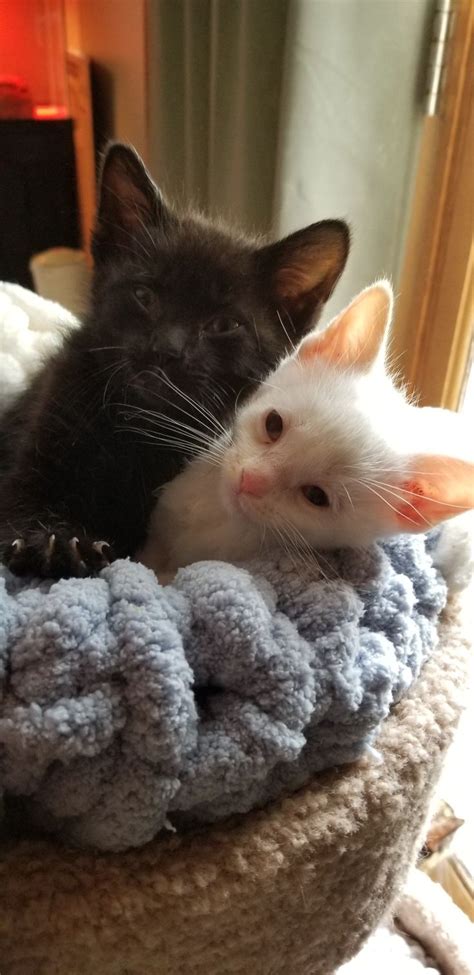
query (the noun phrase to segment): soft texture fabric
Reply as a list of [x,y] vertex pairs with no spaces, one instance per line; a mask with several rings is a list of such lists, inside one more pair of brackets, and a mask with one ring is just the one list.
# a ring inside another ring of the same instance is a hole
[[394,908],[395,919],[389,918],[377,928],[357,955],[337,970],[337,975],[398,975],[433,975],[438,972],[444,975],[472,975],[474,952],[474,928],[468,919],[440,886],[432,881],[417,869],[412,869]]
[[[248,810],[301,786],[318,770],[356,760],[368,749],[391,705],[404,695],[436,641],[436,625],[447,587],[432,565],[431,550],[440,548],[440,535],[428,539],[403,537],[363,552],[348,551],[325,556],[325,571],[332,579],[316,578],[313,566],[298,566],[283,556],[273,563],[255,562],[246,569],[215,562],[198,564],[181,571],[174,585],[163,588],[145,567],[126,561],[116,562],[98,578],[37,584],[21,582],[0,569],[0,793],[26,797],[29,813],[43,825],[77,844],[116,851],[151,840],[160,829],[218,820]],[[20,367],[32,371],[35,359],[26,336],[49,336],[43,352],[54,349],[64,329],[78,324],[66,316],[55,326],[56,307],[23,290],[4,285],[0,292],[5,307],[2,327]]]
[[119,854],[95,854],[63,849],[47,841],[33,841],[5,844],[0,857],[0,951],[2,975],[185,975],[332,975],[337,967],[353,956],[393,903],[421,841],[421,833],[440,768],[462,707],[468,662],[467,639],[456,605],[449,603],[441,624],[439,644],[415,683],[382,725],[376,744],[384,761],[378,764],[366,759],[345,768],[322,773],[296,795],[221,826],[208,827],[201,832],[161,838],[141,849]]
[[9,794],[27,796],[35,816],[76,843],[114,851],[148,842],[163,826],[215,821],[265,803],[302,785],[317,771],[362,757],[393,703],[404,695],[436,641],[436,622],[445,602],[446,586],[430,562],[431,539],[403,537],[362,552],[347,551],[326,556],[325,569],[334,579],[315,578],[314,566],[296,565],[284,555],[272,563],[254,563],[248,570],[220,562],[198,563],[180,571],[174,584],[163,588],[149,569],[128,561],[117,561],[97,578],[39,584],[21,583],[3,569],[0,579],[1,660],[0,787]]
[[40,367],[43,360],[60,347],[63,337],[69,330],[78,326],[78,321],[72,314],[57,303],[44,299],[32,292],[18,285],[0,282],[0,410],[4,409],[13,397],[25,387]]
[[337,975],[382,975],[416,975],[440,975],[440,969],[435,960],[427,955],[419,942],[397,929],[395,922],[387,922],[379,926],[356,956],[337,970]]
[[[438,644],[417,680],[382,725],[375,745],[382,759],[379,763],[370,755],[349,766],[320,774],[292,797],[272,804],[269,808],[198,832],[163,836],[142,848],[118,855],[79,852],[45,841],[4,841],[0,853],[0,954],[2,975],[183,975],[241,975],[250,971],[265,975],[329,975],[355,954],[391,904],[419,847],[420,835],[443,758],[459,716],[467,670],[466,628],[452,602],[443,613]],[[35,598],[34,586],[24,595],[9,595],[16,607]],[[63,631],[64,661],[67,657],[67,626]],[[17,617],[20,626],[31,607]],[[464,975],[463,968],[454,968],[454,975]],[[60,665],[53,677],[60,682]]]
[[419,870],[412,868],[402,891],[393,908],[394,918],[390,917],[375,930],[357,955],[338,969],[336,975],[399,975],[472,975],[474,954],[474,927],[466,916],[453,902],[446,892]]
[[405,932],[422,944],[429,955],[436,961],[444,975],[472,975],[474,968],[474,926],[467,917],[456,905],[439,884],[432,881],[420,871],[414,869],[410,874],[404,890],[395,907],[395,911],[398,922]]

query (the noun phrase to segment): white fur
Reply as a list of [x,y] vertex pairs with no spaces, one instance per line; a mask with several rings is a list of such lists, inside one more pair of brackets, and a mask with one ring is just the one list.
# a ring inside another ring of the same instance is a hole
[[[163,578],[172,576],[178,567],[203,559],[243,560],[276,546],[323,549],[345,546],[364,546],[375,539],[402,531],[394,510],[399,485],[409,474],[413,458],[434,448],[427,442],[436,440],[436,453],[440,452],[440,411],[421,410],[409,404],[387,373],[384,363],[386,333],[382,335],[369,367],[342,366],[317,356],[307,363],[296,353],[286,357],[246,404],[238,410],[231,436],[220,441],[221,462],[216,464],[214,455],[204,455],[191,462],[184,472],[162,490],[152,520],[149,538],[140,558]],[[267,479],[270,488],[261,498],[237,493],[242,470],[255,472]],[[275,408],[282,417],[285,427],[281,438],[271,444],[265,434],[265,416]],[[331,507],[314,507],[300,491],[303,485],[317,485],[329,495]],[[385,314],[390,315],[389,286],[384,283],[374,286],[384,293]],[[421,530],[407,519],[405,530]],[[458,431],[458,416],[451,420]],[[445,444],[451,444],[452,431]]]

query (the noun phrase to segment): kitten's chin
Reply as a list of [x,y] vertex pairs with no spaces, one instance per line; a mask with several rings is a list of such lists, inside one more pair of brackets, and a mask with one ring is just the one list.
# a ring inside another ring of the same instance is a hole
[[231,513],[238,516],[242,520],[246,522],[251,522],[258,525],[262,525],[262,514],[258,507],[258,501],[256,504],[254,499],[245,495],[239,494],[235,488],[229,497],[229,504]]
[[241,496],[241,495],[236,498],[236,509],[238,510],[240,517],[255,524],[261,525],[263,520],[260,513],[257,509],[254,501],[246,496]]

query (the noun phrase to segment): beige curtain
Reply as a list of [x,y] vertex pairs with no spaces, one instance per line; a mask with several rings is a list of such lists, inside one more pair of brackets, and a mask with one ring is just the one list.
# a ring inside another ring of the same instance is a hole
[[333,312],[374,279],[387,274],[397,283],[424,107],[424,83],[433,11],[433,0],[149,0],[149,160],[152,171],[175,200],[196,203],[211,213],[223,214],[245,228],[282,235],[314,221],[330,217],[346,218],[353,228],[353,244],[348,266],[327,313]]
[[359,291],[380,276],[389,276],[397,286],[411,201],[411,194],[425,109],[426,70],[433,25],[434,0],[290,0],[287,24],[286,59],[282,88],[273,227],[276,237],[288,233],[310,221],[339,216],[351,223],[353,242],[347,268],[326,311],[327,317],[335,313]]
[[271,226],[287,14],[289,0],[150,0],[148,8],[148,61],[149,83],[148,115],[150,168],[166,192],[178,202],[193,202],[209,212],[221,214],[251,231],[268,231]]

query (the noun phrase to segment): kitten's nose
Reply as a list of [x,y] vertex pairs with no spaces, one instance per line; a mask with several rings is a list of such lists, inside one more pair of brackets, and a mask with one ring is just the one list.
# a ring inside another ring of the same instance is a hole
[[247,494],[256,497],[261,497],[267,493],[269,485],[268,478],[263,474],[256,472],[243,470],[241,476],[238,492],[240,494]]
[[186,342],[186,333],[184,329],[178,326],[175,326],[168,329],[165,334],[159,333],[152,337],[152,348],[153,352],[160,354],[165,358],[182,358]]

